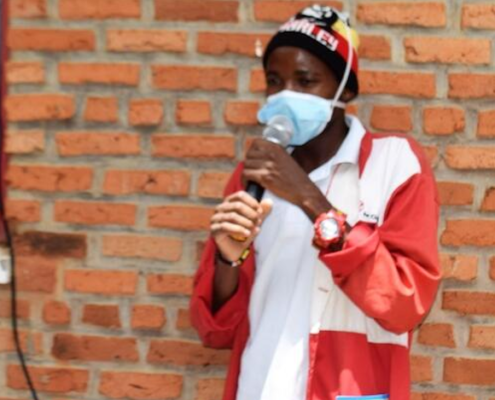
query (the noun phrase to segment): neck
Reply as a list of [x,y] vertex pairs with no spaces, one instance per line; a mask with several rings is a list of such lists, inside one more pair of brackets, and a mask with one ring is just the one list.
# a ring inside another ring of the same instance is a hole
[[292,154],[293,157],[303,169],[307,173],[308,173],[327,162],[336,154],[346,137],[348,132],[348,128],[345,122],[344,114],[344,110],[335,110],[334,117],[321,134],[302,146],[296,147]]

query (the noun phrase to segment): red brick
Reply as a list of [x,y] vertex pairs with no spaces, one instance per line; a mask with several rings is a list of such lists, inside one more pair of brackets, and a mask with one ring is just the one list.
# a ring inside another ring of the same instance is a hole
[[[31,314],[30,311],[30,303],[26,300],[18,299],[16,303],[17,303],[17,318],[24,320],[29,319]],[[11,310],[11,303],[10,294],[8,294],[8,299],[0,299],[0,318],[11,318],[12,313]]]
[[8,34],[7,41],[9,48],[14,51],[35,51],[58,52],[91,51],[95,50],[95,33],[91,30],[72,29],[22,28],[11,28]]
[[179,261],[182,255],[183,245],[182,240],[177,238],[146,236],[130,235],[105,235],[102,239],[102,251],[103,255],[111,257],[116,257],[152,259],[167,261]]
[[495,29],[495,8],[492,2],[485,2],[487,3],[475,4],[463,4],[462,9],[462,20],[461,24],[463,28],[484,29]]
[[197,0],[181,0],[180,2],[175,0],[154,0],[155,8],[155,17],[157,20],[178,21],[201,21],[203,20],[211,22],[238,22],[239,1],[213,0],[208,0],[208,2]]
[[422,148],[424,152],[426,157],[429,161],[432,167],[435,168],[438,163],[439,159],[439,151],[437,146],[432,145],[426,146],[428,145],[423,145]]
[[147,276],[147,291],[152,294],[169,295],[188,295],[192,294],[193,278],[190,276],[166,273],[168,274],[152,274]]
[[495,349],[495,326],[479,325],[475,325],[470,327],[470,334],[468,346],[471,348],[475,348],[493,350]]
[[481,211],[495,211],[495,187],[490,187],[486,190],[481,207]]
[[255,101],[229,101],[226,105],[224,112],[224,118],[226,123],[237,126],[254,126],[258,125],[257,114],[260,107],[259,102]]
[[[84,393],[88,390],[89,372],[83,369],[52,367],[38,367],[30,365],[29,371],[35,387],[39,392],[62,393]],[[7,377],[7,386],[12,389],[23,390],[29,389],[21,367],[16,365],[8,365],[6,373]]]
[[209,207],[182,205],[170,205],[166,206],[151,206],[148,210],[148,223],[149,227],[174,229],[186,231],[207,230],[209,229],[211,216],[213,215],[213,209]]
[[[14,339],[13,332],[11,328],[0,328],[0,356],[3,353],[7,353],[16,351],[16,347]],[[29,337],[27,332],[19,332],[19,341],[21,347],[24,352],[29,352]]]
[[495,257],[491,257],[490,259],[490,263],[489,276],[491,280],[495,280]]
[[45,18],[47,14],[46,11],[46,0],[9,0],[9,18],[21,18],[32,19]]
[[67,120],[72,118],[75,113],[75,105],[73,95],[51,94],[17,94],[8,96],[5,103],[8,121],[13,122],[47,121],[58,120]]
[[133,86],[137,86],[140,78],[140,67],[138,64],[108,63],[59,63],[58,70],[59,81],[63,84],[83,85],[94,84]]
[[113,295],[134,295],[136,291],[138,280],[137,272],[128,271],[106,270],[71,269],[65,271],[64,282],[64,286],[65,290],[73,292],[90,294]]
[[463,109],[451,107],[440,107],[434,106],[423,109],[423,128],[425,133],[429,135],[448,135],[464,131],[465,127],[465,113]]
[[64,302],[52,300],[45,303],[42,312],[43,320],[46,324],[53,325],[65,325],[70,323],[71,319],[71,310],[68,304]]
[[212,121],[212,112],[211,105],[209,101],[194,100],[180,100],[177,102],[176,115],[176,121],[178,125],[211,125]]
[[156,157],[185,158],[196,158],[205,159],[226,158],[231,159],[235,157],[235,146],[234,137],[229,135],[183,135],[161,134],[156,134],[151,136],[152,148],[152,154]]
[[495,138],[495,110],[484,110],[478,112],[477,136],[480,138]]
[[189,194],[191,175],[189,171],[173,170],[168,171],[160,170],[156,171],[124,170],[110,170],[105,173],[104,188],[103,186],[104,193],[114,195],[126,195],[139,193],[148,194],[162,194],[174,196],[186,196]]
[[166,323],[166,319],[165,310],[163,307],[154,305],[146,305],[133,305],[131,312],[131,327],[134,329],[159,330],[163,328]]
[[133,126],[151,126],[158,125],[162,122],[164,114],[163,106],[161,100],[157,99],[137,99],[129,101],[129,117],[128,115],[129,124]]
[[431,2],[413,1],[403,2],[381,1],[379,2],[366,3],[362,2],[358,4],[357,13],[357,19],[361,22],[367,24],[402,25],[425,27],[442,27],[446,26],[446,8],[444,2]]
[[60,0],[59,5],[59,15],[61,19],[74,20],[94,19],[98,20],[115,18],[124,19],[135,19],[141,16],[140,0]]
[[197,190],[198,196],[206,198],[211,198],[218,199],[223,197],[223,192],[231,173],[211,171],[207,171],[200,174],[198,179]]
[[86,101],[86,106],[84,116],[85,121],[106,123],[117,122],[118,118],[118,102],[116,97],[88,97]]
[[[222,90],[233,92],[237,91],[237,69],[228,67],[198,66],[176,65],[152,65],[152,83],[154,88],[159,89],[188,91],[193,90],[213,91]],[[211,0],[207,6],[210,7]]]
[[386,94],[393,95],[416,98],[433,98],[436,94],[436,84],[435,75],[431,73],[415,72],[402,72],[380,71],[373,71],[365,70],[360,72],[360,90],[361,94]]
[[437,182],[438,193],[439,195],[440,204],[446,206],[451,206],[472,205],[474,198],[474,185],[468,183],[456,182],[450,182],[444,181],[442,182]]
[[56,359],[67,361],[71,360],[84,361],[102,361],[125,362],[136,362],[139,358],[137,347],[137,343],[136,338],[91,336],[87,335],[78,336],[67,333],[56,333],[53,339],[52,354]]
[[107,39],[106,43],[108,51],[117,52],[173,52],[182,53],[186,51],[188,34],[187,31],[179,30],[147,29],[112,29],[107,31]]
[[196,395],[195,400],[217,400],[222,398],[225,385],[225,380],[220,378],[205,378],[197,380],[196,389]]
[[262,93],[266,91],[266,79],[265,74],[263,69],[262,69],[257,68],[252,70],[251,69],[249,90],[254,93]]
[[391,50],[391,46],[390,39],[387,37],[379,35],[360,35],[360,43],[358,51],[360,59],[379,60],[390,60],[392,51]]
[[203,366],[226,365],[230,357],[230,350],[216,350],[203,347],[200,343],[190,341],[166,340],[152,340],[150,344],[149,351],[147,357],[148,362],[154,364],[168,364],[182,366]]
[[55,201],[54,212],[54,220],[58,222],[62,222],[74,224],[91,225],[108,225],[131,226],[135,224],[136,218],[137,206],[132,204],[109,203],[97,202],[91,202],[63,200]]
[[[315,3],[313,1],[303,1],[299,0],[289,1],[283,1],[258,0],[254,0],[254,16],[257,21],[278,22],[284,22],[303,9]],[[332,6],[342,11],[342,1],[318,1],[318,4]]]
[[43,131],[39,130],[31,130],[27,131],[8,131],[5,151],[9,154],[27,154],[43,152],[45,148],[45,135]]
[[174,399],[181,396],[183,384],[183,377],[179,375],[167,373],[168,374],[128,372],[102,372],[100,378],[99,393],[107,397],[114,399],[153,400],[159,400]]
[[472,315],[486,315],[495,316],[495,293],[485,292],[459,291],[443,291],[442,309],[451,311],[455,311],[463,315],[471,314]]
[[375,105],[372,110],[371,119],[370,123],[373,128],[385,131],[404,132],[409,132],[413,129],[411,114],[411,107],[398,105],[397,106],[387,105]]
[[32,191],[57,192],[77,192],[88,191],[91,189],[93,177],[93,168],[85,167],[52,166],[36,165],[13,165],[11,164],[8,169],[7,174],[8,185],[13,189]]
[[86,304],[83,309],[82,322],[88,324],[102,327],[107,328],[121,328],[122,325],[120,319],[119,309],[118,305],[89,304]]
[[485,246],[495,246],[495,221],[489,220],[475,220],[466,219],[462,220],[446,220],[446,227],[441,237],[441,244],[448,246],[464,246],[468,245],[484,247]]
[[453,145],[446,148],[444,158],[447,165],[453,169],[465,170],[488,169],[495,169],[495,147],[481,146],[477,147],[473,146],[470,147],[466,146],[455,146]]
[[62,258],[67,258],[82,259],[86,257],[87,251],[87,238],[85,234],[75,233],[69,233],[34,231],[25,231],[14,236],[14,243],[16,254],[26,256],[42,256],[49,259]]
[[455,348],[456,346],[454,335],[454,329],[452,324],[442,323],[426,323],[420,326],[418,337],[418,343],[429,346],[438,346],[442,347]]
[[458,63],[472,65],[485,64],[489,64],[491,60],[491,43],[489,39],[448,38],[436,37],[408,37],[404,39],[405,57],[407,62],[420,63],[439,63],[454,64]]
[[187,330],[192,329],[192,326],[190,318],[190,314],[188,309],[178,309],[177,312],[176,328],[179,330]]
[[45,70],[43,62],[32,61],[34,62],[26,61],[8,61],[6,67],[6,79],[8,84],[37,84],[45,82]]
[[202,54],[219,55],[224,55],[229,53],[252,57],[256,57],[256,47],[259,42],[263,49],[265,48],[272,35],[271,34],[255,33],[218,32],[213,31],[211,32],[199,32],[197,40],[197,51]]
[[16,267],[17,287],[19,291],[49,293],[53,293],[56,286],[58,265],[58,261],[50,258],[37,256],[22,256],[16,258]]
[[458,384],[480,385],[493,386],[495,383],[495,360],[491,359],[473,359],[448,357],[444,359],[444,382]]
[[62,156],[102,155],[136,155],[140,153],[140,136],[137,134],[132,134],[116,132],[60,132],[55,135],[55,139],[57,146],[58,153]]
[[463,99],[475,99],[480,98],[495,99],[495,74],[477,73],[450,73],[448,76],[449,89],[448,94],[448,98]]
[[474,280],[477,276],[478,266],[478,257],[473,255],[440,253],[440,257],[443,279],[451,279],[459,281],[465,281],[465,282]]
[[433,365],[432,358],[427,356],[411,355],[410,359],[411,377],[411,381],[416,383],[423,382],[427,382],[433,380]]
[[41,205],[39,201],[32,200],[12,199],[8,199],[6,203],[6,213],[7,219],[12,221],[27,222],[39,222],[41,219]]

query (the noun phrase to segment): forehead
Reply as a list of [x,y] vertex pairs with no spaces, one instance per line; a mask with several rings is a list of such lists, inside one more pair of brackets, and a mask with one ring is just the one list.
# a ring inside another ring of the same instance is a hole
[[277,71],[281,70],[286,71],[307,70],[309,71],[332,75],[330,68],[321,60],[310,52],[301,48],[288,46],[282,46],[275,49],[270,55],[267,60],[266,67],[267,72],[270,71]]

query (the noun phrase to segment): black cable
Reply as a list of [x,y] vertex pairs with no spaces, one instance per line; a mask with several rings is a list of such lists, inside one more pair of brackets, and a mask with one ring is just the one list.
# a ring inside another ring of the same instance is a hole
[[[11,269],[11,278],[10,282],[11,292],[11,317],[13,337],[16,350],[21,366],[24,375],[33,399],[38,400],[38,396],[28,369],[22,348],[18,329],[17,310],[16,262],[12,236],[7,221],[5,210],[5,194],[3,182],[0,182],[0,223],[4,233],[10,257]],[[4,96],[6,92],[5,79],[5,70],[3,64],[6,59],[5,36],[7,19],[7,2],[4,0],[0,0],[0,169],[6,165],[5,158],[5,144],[6,140],[5,136],[6,128],[4,109]],[[1,175],[0,179],[5,179]]]
[[11,234],[6,219],[4,211],[5,210],[4,205],[3,197],[0,196],[0,217],[2,226],[6,240],[6,245],[8,246],[11,263],[11,278],[10,282],[11,292],[11,319],[13,336],[16,350],[21,366],[24,375],[33,399],[33,400],[37,400],[39,399],[30,374],[26,362],[24,354],[22,349],[18,327],[17,311],[17,293],[15,259],[15,254]]

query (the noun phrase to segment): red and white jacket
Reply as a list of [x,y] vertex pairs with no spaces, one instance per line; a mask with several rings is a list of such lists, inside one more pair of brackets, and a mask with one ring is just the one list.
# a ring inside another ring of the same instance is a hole
[[[320,266],[317,270],[312,295],[309,371],[306,400],[334,400],[339,396],[360,396],[388,394],[391,400],[410,400],[409,348],[411,343],[411,331],[421,322],[433,303],[440,277],[437,243],[438,205],[435,180],[428,162],[417,143],[406,137],[391,135],[379,135],[366,132],[362,137],[356,167],[358,171],[360,204],[358,220],[347,237],[344,247],[340,252],[319,252]],[[232,352],[223,400],[235,400],[242,354],[249,337],[248,307],[255,274],[254,251],[241,267],[239,285],[235,295],[213,315],[211,311],[216,244],[209,238],[196,276],[191,306],[192,321],[205,346],[216,348],[231,348]],[[225,190],[226,195],[244,189],[241,183],[242,163],[234,173]]]

